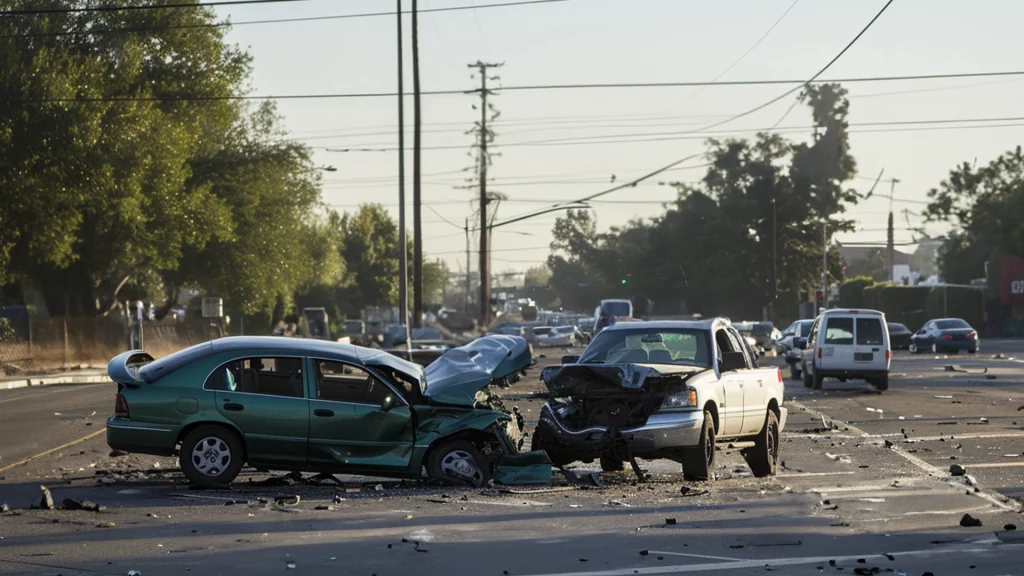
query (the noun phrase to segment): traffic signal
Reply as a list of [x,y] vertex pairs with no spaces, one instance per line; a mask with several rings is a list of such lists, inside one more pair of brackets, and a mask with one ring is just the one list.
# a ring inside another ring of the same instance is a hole
[[627,284],[627,280],[626,279],[622,279],[621,282],[622,285],[626,285]]
[[821,290],[817,290],[819,291],[816,291],[816,300],[819,305],[823,303],[823,293]]

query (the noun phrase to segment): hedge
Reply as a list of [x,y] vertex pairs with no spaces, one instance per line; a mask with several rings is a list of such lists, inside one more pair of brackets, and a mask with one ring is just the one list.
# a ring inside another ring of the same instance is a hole
[[984,302],[983,291],[979,289],[959,286],[951,286],[943,287],[939,286],[932,289],[927,299],[926,308],[929,318],[961,318],[968,322],[971,326],[978,329],[984,325]]
[[863,291],[874,284],[874,280],[869,276],[861,276],[847,280],[840,286],[839,295],[840,304],[842,307],[855,308],[865,308]]

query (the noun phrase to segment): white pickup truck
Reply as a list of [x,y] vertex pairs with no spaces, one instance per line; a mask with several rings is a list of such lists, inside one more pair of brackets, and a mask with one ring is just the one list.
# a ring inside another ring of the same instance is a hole
[[787,412],[783,406],[784,384],[779,368],[758,368],[753,352],[727,320],[718,318],[704,321],[635,322],[616,324],[601,331],[579,357],[565,356],[561,365],[544,368],[541,377],[553,397],[542,409],[533,440],[533,450],[545,450],[554,464],[561,466],[577,460],[588,461],[599,459],[603,470],[621,470],[625,461],[635,466],[635,457],[650,459],[665,458],[681,463],[686,479],[705,480],[713,479],[716,440],[753,440],[754,446],[740,450],[756,477],[774,475],[777,466],[780,434],[785,425]]

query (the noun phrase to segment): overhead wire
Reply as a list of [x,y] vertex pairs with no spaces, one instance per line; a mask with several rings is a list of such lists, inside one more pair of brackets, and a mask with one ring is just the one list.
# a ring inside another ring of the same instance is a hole
[[217,7],[222,6],[236,6],[285,3],[307,2],[312,0],[215,0],[203,3],[195,2],[183,2],[175,3],[132,5],[106,5],[71,8],[12,9],[0,10],[0,16],[15,16],[61,14],[99,12],[135,11],[170,9]]

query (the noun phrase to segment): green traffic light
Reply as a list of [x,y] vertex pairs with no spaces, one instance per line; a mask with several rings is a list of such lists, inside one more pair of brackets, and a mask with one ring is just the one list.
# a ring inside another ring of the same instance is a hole
[[627,281],[626,279],[622,279],[621,282],[622,285],[624,285],[628,282]]

